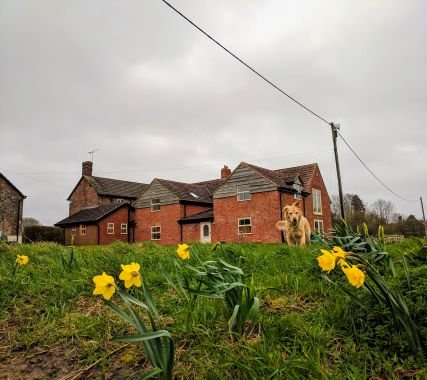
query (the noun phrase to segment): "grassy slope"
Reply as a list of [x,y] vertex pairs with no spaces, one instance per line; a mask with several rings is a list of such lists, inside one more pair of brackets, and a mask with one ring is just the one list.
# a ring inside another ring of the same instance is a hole
[[[253,277],[254,286],[260,291],[261,311],[259,322],[245,340],[235,341],[230,339],[224,305],[220,300],[201,300],[195,309],[194,326],[187,332],[184,327],[185,314],[179,300],[161,276],[158,265],[171,269],[176,249],[148,244],[129,245],[117,243],[107,247],[84,247],[75,250],[78,267],[69,272],[62,267],[60,257],[67,254],[69,249],[51,244],[12,246],[0,246],[0,363],[0,377],[21,359],[31,367],[31,357],[50,348],[63,349],[70,361],[61,363],[68,372],[85,367],[99,360],[91,373],[97,375],[133,377],[144,362],[141,352],[129,346],[106,359],[101,359],[122,345],[110,342],[111,337],[130,332],[129,327],[107,310],[100,298],[91,295],[93,288],[92,277],[104,271],[117,277],[122,263],[140,262],[143,277],[152,289],[162,317],[162,323],[174,336],[176,347],[175,376],[181,378],[241,379],[251,378],[334,379],[362,379],[375,377],[397,378],[408,376],[421,378],[426,375],[424,360],[414,359],[407,349],[405,336],[395,330],[383,309],[374,307],[369,314],[354,306],[345,294],[324,281],[321,277],[315,259],[319,253],[319,247],[314,246],[304,249],[292,248],[282,245],[230,245],[227,252],[211,251],[211,246],[197,246],[202,259],[220,255],[235,265],[240,261],[244,271]],[[401,247],[394,246],[389,249],[399,262],[400,250],[410,251],[419,249],[420,241],[406,240]],[[19,269],[16,278],[12,279],[11,270],[17,253],[30,256],[30,264]],[[427,264],[412,263],[411,271],[426,270]],[[52,371],[42,376],[61,377]],[[398,273],[403,274],[401,266],[397,263]]]

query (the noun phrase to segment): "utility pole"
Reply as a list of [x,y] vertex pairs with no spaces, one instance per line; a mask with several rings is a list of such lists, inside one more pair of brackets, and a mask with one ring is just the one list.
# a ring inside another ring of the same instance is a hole
[[340,128],[340,124],[335,123],[331,122],[333,123],[330,123],[332,134],[334,149],[336,167],[338,183],[339,196],[340,204],[341,217],[344,221],[345,220],[345,216],[343,198],[342,186],[340,170],[338,154],[337,147],[337,137],[338,133],[337,132]]
[[423,221],[425,230],[425,236],[427,236],[427,224],[426,222],[424,209],[422,196],[420,196],[420,200],[423,217]]

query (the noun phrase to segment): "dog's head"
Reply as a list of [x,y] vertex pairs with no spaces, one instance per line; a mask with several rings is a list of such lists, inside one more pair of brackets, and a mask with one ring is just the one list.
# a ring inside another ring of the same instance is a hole
[[299,202],[297,201],[290,206],[289,205],[284,207],[283,210],[284,215],[284,219],[287,220],[289,224],[293,226],[297,226],[302,217],[302,213],[299,206]]

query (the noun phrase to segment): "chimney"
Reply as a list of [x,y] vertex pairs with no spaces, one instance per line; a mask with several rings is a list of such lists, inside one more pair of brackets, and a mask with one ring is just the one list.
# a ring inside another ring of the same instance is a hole
[[82,176],[92,176],[92,167],[93,163],[90,161],[84,161],[82,164]]
[[226,178],[231,174],[231,170],[229,169],[227,165],[223,165],[225,166],[221,169],[221,179],[225,179]]

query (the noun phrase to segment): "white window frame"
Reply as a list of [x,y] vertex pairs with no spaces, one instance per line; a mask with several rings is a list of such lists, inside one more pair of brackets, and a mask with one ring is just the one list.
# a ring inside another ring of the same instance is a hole
[[114,223],[111,223],[111,222],[107,224],[107,234],[109,235],[113,235],[114,233]]
[[[236,186],[237,198],[238,201],[246,201],[251,200],[250,184],[245,184],[243,185],[238,185]],[[241,187],[247,187],[247,190],[240,190]]]
[[76,232],[77,230],[76,226],[72,226],[71,231],[71,236],[76,236]]
[[151,201],[151,212],[156,212],[160,211],[160,198],[152,198]]
[[[314,220],[314,229],[316,233],[320,234],[324,234],[324,224],[323,220],[315,219]],[[320,226],[321,224],[321,228],[319,228]],[[317,223],[317,227],[316,225]]]
[[116,203],[124,203],[127,201],[125,199],[119,198],[117,200],[116,198]]
[[80,234],[82,235],[86,235],[87,231],[87,227],[86,224],[81,224],[80,227]]
[[[251,217],[245,217],[243,218],[238,218],[237,228],[238,234],[239,235],[248,235],[252,234],[252,222]],[[241,232],[240,228],[242,227],[250,227],[250,232]],[[240,222],[244,220],[249,220],[250,223],[248,224],[241,224]]]
[[128,227],[127,223],[121,223],[121,234],[123,235],[127,235],[128,231]]
[[312,188],[313,206],[313,213],[316,215],[322,215],[322,205],[321,194],[321,190]]
[[[151,226],[151,240],[155,240],[153,241],[160,240],[161,238],[161,227],[159,226]],[[153,236],[154,234],[158,234],[158,238],[154,238]],[[158,229],[158,231],[154,231],[154,229]]]

